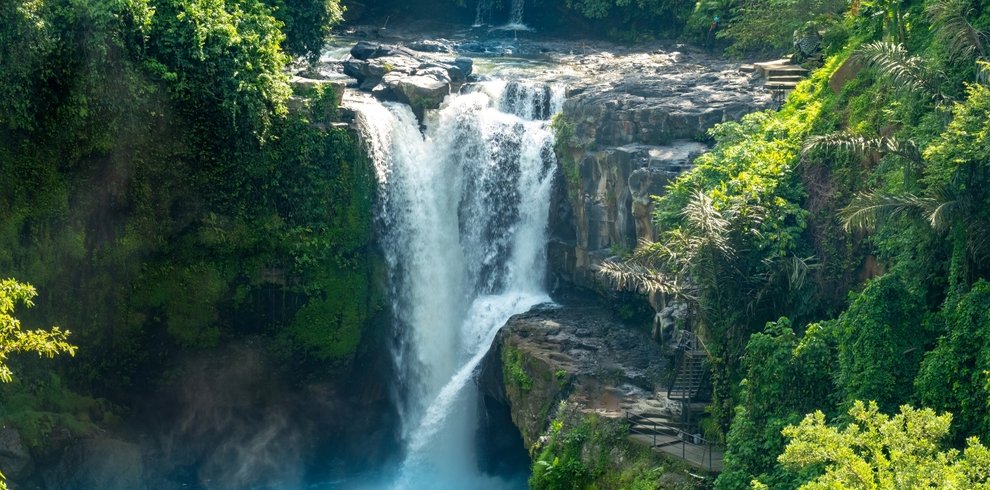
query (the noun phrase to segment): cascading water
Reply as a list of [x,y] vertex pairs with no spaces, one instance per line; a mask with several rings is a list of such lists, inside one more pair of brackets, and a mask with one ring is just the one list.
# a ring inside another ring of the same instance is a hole
[[509,26],[525,26],[523,19],[525,0],[512,0],[510,14],[509,22]]
[[563,90],[539,84],[484,82],[450,98],[429,119],[425,136],[407,105],[368,102],[357,107],[358,121],[375,163],[380,189],[380,220],[393,289],[393,311],[403,339],[394,355],[402,377],[405,458],[393,488],[512,488],[522,485],[480,475],[474,451],[477,420],[477,389],[471,380],[500,327],[512,316],[549,299],[544,290],[546,232],[551,184],[556,167],[548,117],[561,109]]
[[492,0],[478,0],[476,15],[474,26],[477,27],[487,25],[491,22],[492,6]]

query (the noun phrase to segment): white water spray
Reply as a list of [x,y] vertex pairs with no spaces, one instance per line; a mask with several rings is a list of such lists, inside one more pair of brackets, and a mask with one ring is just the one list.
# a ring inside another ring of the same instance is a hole
[[509,22],[509,25],[517,25],[521,26],[525,25],[523,19],[525,0],[512,0],[511,7]]
[[476,17],[474,27],[479,27],[487,25],[491,22],[492,8],[492,0],[478,0],[476,12]]
[[407,106],[370,101],[357,105],[358,123],[375,164],[380,190],[380,219],[383,229],[383,245],[390,268],[394,312],[403,341],[395,353],[405,394],[402,416],[406,456],[394,488],[501,488],[508,484],[480,474],[474,450],[477,424],[477,391],[472,379],[498,331],[511,316],[549,299],[544,290],[546,232],[551,186],[556,167],[549,118],[561,108],[563,89],[540,84],[485,82],[462,94],[449,97],[439,111],[430,115],[425,136],[420,133],[418,121]]

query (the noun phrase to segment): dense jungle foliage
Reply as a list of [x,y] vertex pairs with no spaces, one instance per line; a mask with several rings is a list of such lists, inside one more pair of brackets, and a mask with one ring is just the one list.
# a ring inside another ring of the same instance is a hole
[[[366,323],[376,310],[375,259],[366,251],[371,232],[372,175],[354,138],[347,130],[331,128],[336,98],[332,86],[292,90],[285,67],[291,60],[318,52],[342,11],[336,0],[15,0],[0,3],[0,274],[37,287],[39,308],[16,312],[26,325],[58,325],[73,332],[68,340],[79,348],[67,369],[53,371],[25,355],[8,359],[20,376],[0,388],[0,418],[17,426],[31,445],[64,421],[58,415],[68,413],[68,428],[81,431],[114,418],[115,409],[153,389],[179,355],[255,335],[269,340],[263,343],[289,366],[344,368],[359,349]],[[30,301],[35,293],[12,289],[11,301]],[[303,109],[288,111],[289,97],[303,100]],[[70,394],[66,386],[113,403]],[[4,345],[2,358],[17,346]]]
[[[701,0],[694,2],[671,0],[522,0],[525,24],[541,33],[574,38],[606,38],[626,43],[632,43],[654,39],[681,39],[701,44],[714,50],[725,48],[732,54],[782,54],[791,49],[794,31],[803,31],[813,27],[828,31],[824,43],[830,46],[841,46],[848,34],[841,19],[848,3],[843,0]],[[385,26],[400,24],[411,19],[440,19],[451,22],[470,23],[477,20],[491,25],[506,24],[515,0],[344,0],[348,8],[348,22],[378,22],[386,18]],[[877,16],[882,10],[877,2],[862,2],[861,11]],[[478,3],[488,7],[479,19]]]
[[[658,200],[655,219],[663,234],[657,244],[635,252],[632,263],[648,272],[647,287],[690,302],[714,368],[714,394],[707,436],[724,441],[727,459],[716,488],[986,488],[989,483],[990,397],[990,213],[990,4],[976,0],[701,0],[697,3],[655,0],[530,0],[535,26],[597,33],[628,41],[671,35],[737,53],[782,53],[791,49],[795,31],[819,34],[825,63],[793,92],[782,110],[755,113],[710,131],[716,146]],[[315,54],[344,12],[336,0],[15,0],[0,2],[0,336],[0,420],[15,425],[31,446],[59,427],[82,434],[117,421],[122,408],[161,381],[178,355],[257,335],[287,365],[342,369],[358,354],[379,305],[376,256],[369,250],[373,181],[355,140],[346,130],[333,128],[333,88],[292,89],[285,67]],[[580,440],[561,435],[536,459],[535,488],[561,488],[600,481],[649,487],[655,479],[573,464]],[[588,440],[615,440],[615,428],[562,411],[557,424]],[[8,355],[19,352],[75,353],[52,360]],[[72,331],[21,332],[24,325],[56,325]],[[306,109],[288,110],[291,97],[307,100]],[[470,1],[457,14],[473,18]]]
[[[797,87],[781,110],[756,113],[710,131],[717,145],[659,199],[654,220],[663,232],[657,243],[637,250],[629,262],[606,271],[615,277],[637,277],[642,289],[667,293],[690,303],[714,367],[710,436],[724,439],[727,448],[725,466],[715,488],[986,488],[990,483],[984,441],[990,440],[990,348],[988,341],[990,229],[990,91],[987,62],[990,4],[967,0],[921,0],[904,2],[853,1],[815,26],[823,40],[825,64]],[[797,6],[796,2],[755,2],[736,11],[745,18],[729,24],[719,36],[734,38],[734,49],[758,48],[747,40],[747,24],[771,15],[776,4]],[[822,3],[808,2],[808,12],[821,12]]]

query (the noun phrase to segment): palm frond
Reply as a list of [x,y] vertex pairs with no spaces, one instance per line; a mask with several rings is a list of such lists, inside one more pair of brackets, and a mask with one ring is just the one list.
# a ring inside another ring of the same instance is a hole
[[968,251],[974,260],[978,263],[986,263],[990,258],[990,224],[982,220],[970,220],[967,224],[967,247]]
[[930,5],[927,10],[931,20],[932,28],[936,36],[948,50],[951,56],[969,58],[986,56],[987,38],[986,34],[975,28],[967,19],[973,12],[971,0],[940,0]]
[[709,246],[725,256],[733,256],[734,252],[729,242],[729,233],[731,222],[723,213],[716,209],[712,200],[704,191],[696,190],[691,198],[682,211],[682,215],[693,233],[689,242],[690,249],[699,250]]
[[839,151],[859,155],[865,155],[871,152],[883,154],[893,154],[906,159],[916,165],[920,164],[923,158],[917,144],[912,140],[902,140],[895,137],[887,137],[883,136],[867,137],[845,132],[837,132],[832,134],[813,136],[807,140],[802,150],[802,160],[815,151]]
[[953,218],[960,203],[956,200],[934,201],[930,203],[931,208],[927,213],[928,220],[933,229],[937,231],[947,231],[951,225]]
[[653,269],[640,265],[606,260],[599,265],[597,272],[599,276],[610,282],[612,286],[620,290],[635,291],[648,294],[653,293],[659,293],[685,296],[689,293],[677,284],[676,278]]
[[797,290],[804,286],[808,273],[812,270],[820,268],[814,256],[802,257],[792,254],[788,260],[785,260],[785,270],[787,274],[788,284],[791,290]]
[[855,55],[868,66],[887,78],[896,86],[914,93],[935,97],[939,96],[934,80],[935,75],[927,70],[924,66],[923,60],[919,57],[910,55],[903,45],[882,41],[877,41],[861,46]]
[[982,84],[990,83],[990,61],[982,59],[977,60],[977,81]]
[[676,244],[677,240],[667,240],[659,242],[653,242],[652,240],[642,239],[629,257],[626,262],[633,265],[637,265],[654,269],[675,270],[679,268],[678,264],[682,261],[683,255],[679,250],[680,247],[673,247],[668,244]]
[[875,229],[878,224],[892,217],[912,211],[916,211],[919,215],[928,210],[934,208],[934,199],[916,196],[912,194],[896,195],[880,193],[859,193],[850,203],[847,207],[840,211],[840,217],[843,221],[844,228],[848,231],[855,229],[870,230]]

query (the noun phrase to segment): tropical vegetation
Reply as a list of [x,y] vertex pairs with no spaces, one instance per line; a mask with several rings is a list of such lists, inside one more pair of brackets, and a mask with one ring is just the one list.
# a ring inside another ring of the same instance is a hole
[[796,88],[780,112],[755,113],[710,131],[717,146],[657,199],[655,221],[662,234],[656,243],[644,243],[625,261],[604,264],[602,274],[617,286],[661,293],[692,304],[704,345],[712,359],[714,392],[710,411],[721,426],[727,447],[726,466],[715,488],[982,488],[987,484],[984,440],[990,439],[987,346],[982,332],[990,317],[987,300],[988,168],[990,161],[990,87],[986,83],[990,4],[967,0],[932,0],[901,2],[741,2],[721,37],[734,40],[733,51],[783,46],[783,38],[760,48],[747,36],[776,3],[798,6],[813,19],[823,42],[824,64]]

